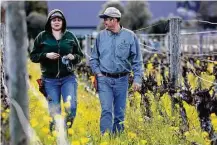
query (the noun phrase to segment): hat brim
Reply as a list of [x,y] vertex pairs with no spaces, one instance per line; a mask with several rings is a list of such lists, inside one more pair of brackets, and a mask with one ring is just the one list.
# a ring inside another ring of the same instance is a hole
[[51,19],[58,17],[59,18],[63,19],[63,18],[62,14],[61,14],[57,12],[53,14],[52,14],[50,18]]
[[104,14],[100,14],[99,17],[100,18],[107,18],[111,16],[109,16]]
[[53,16],[49,18],[51,19],[58,18],[63,19],[63,17],[61,16]]

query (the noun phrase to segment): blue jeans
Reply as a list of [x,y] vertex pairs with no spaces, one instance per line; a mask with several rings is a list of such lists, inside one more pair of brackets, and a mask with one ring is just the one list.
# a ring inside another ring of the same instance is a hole
[[49,78],[42,78],[44,79],[45,89],[49,99],[48,103],[50,116],[53,117],[58,114],[61,114],[61,106],[60,102],[61,100],[61,96],[62,94],[63,102],[66,103],[67,101],[70,102],[70,107],[65,107],[66,112],[67,114],[67,118],[75,118],[76,114],[77,104],[77,83],[75,75],[71,75],[66,77],[60,78],[51,79]]
[[118,78],[112,78],[104,76],[99,76],[101,77],[97,77],[98,83],[98,90],[101,107],[102,113],[101,111],[100,126],[100,130],[103,135],[105,131],[109,131],[111,133],[119,133],[123,131],[124,130],[124,126],[123,122],[125,117],[126,101],[126,99],[128,92],[128,76],[126,76]]

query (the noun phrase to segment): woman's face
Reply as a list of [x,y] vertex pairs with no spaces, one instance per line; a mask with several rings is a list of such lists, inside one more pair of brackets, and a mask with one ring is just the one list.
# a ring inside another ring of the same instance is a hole
[[62,24],[63,22],[61,18],[57,17],[56,17],[52,19],[51,22],[51,26],[52,30],[56,31],[60,31],[62,28]]

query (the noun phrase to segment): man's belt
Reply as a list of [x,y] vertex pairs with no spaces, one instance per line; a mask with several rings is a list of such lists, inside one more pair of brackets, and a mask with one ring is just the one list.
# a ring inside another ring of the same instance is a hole
[[104,76],[114,78],[119,78],[127,75],[128,73],[129,72],[117,73],[113,73],[101,72]]

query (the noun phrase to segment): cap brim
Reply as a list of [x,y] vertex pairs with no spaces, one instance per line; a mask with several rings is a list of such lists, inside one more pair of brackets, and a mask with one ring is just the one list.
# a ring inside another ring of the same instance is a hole
[[58,18],[63,19],[63,17],[59,16],[53,16],[49,18],[51,19]]
[[51,15],[50,19],[52,19],[57,17],[63,19],[63,18],[62,14],[59,13],[55,13]]
[[107,18],[110,17],[104,14],[100,14],[99,17],[100,18]]

